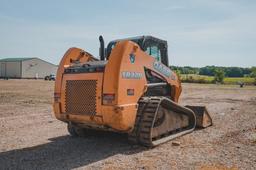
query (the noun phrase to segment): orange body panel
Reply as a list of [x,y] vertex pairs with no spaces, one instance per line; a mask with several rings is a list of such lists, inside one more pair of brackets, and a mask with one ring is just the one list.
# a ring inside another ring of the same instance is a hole
[[[80,49],[74,48],[69,49],[60,62],[55,84],[55,95],[54,110],[56,118],[60,120],[68,122],[68,121],[75,122],[87,125],[91,124],[100,126],[109,127],[114,130],[128,132],[132,130],[134,125],[138,106],[138,101],[147,90],[147,83],[144,68],[150,69],[151,70],[160,76],[170,85],[172,90],[170,96],[173,101],[178,102],[181,91],[181,86],[180,81],[175,73],[165,66],[159,65],[170,72],[170,76],[164,76],[155,66],[160,63],[155,60],[155,59],[144,52],[140,48],[137,44],[130,41],[123,41],[116,44],[112,51],[105,68],[104,72],[94,73],[64,74],[64,69],[71,64],[70,59],[76,60],[78,59],[82,63],[95,60],[91,55]],[[65,88],[67,80],[97,80],[96,105],[96,114],[92,116],[84,114],[73,114],[71,113],[67,114],[65,110]],[[103,94],[115,94],[115,100],[110,104],[103,104],[102,99]],[[130,78],[125,76],[125,72],[136,73],[137,77]],[[130,61],[130,54],[135,55],[135,62]],[[129,89],[133,90],[134,94],[132,95],[127,95]]]

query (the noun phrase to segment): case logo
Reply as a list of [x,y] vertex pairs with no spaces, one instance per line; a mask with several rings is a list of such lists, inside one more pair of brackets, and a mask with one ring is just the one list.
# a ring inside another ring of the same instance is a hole
[[130,55],[130,61],[133,65],[135,62],[135,56],[132,52]]
[[[170,77],[172,74],[172,71],[167,67],[161,63],[157,61],[156,60],[153,64],[154,69],[161,73],[167,77]],[[174,78],[175,80],[175,75],[174,77],[172,76],[172,80]]]

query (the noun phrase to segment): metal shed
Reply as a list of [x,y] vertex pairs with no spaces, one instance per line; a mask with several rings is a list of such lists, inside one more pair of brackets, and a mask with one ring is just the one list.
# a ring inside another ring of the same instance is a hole
[[43,78],[47,75],[54,74],[56,74],[57,68],[57,66],[53,64],[38,58],[6,58],[4,59],[0,59],[0,78]]

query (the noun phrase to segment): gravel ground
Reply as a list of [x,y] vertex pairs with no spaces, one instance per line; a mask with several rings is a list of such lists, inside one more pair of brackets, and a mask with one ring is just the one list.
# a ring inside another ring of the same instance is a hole
[[84,138],[73,138],[68,135],[65,124],[55,119],[53,115],[51,103],[52,103],[53,87],[54,83],[40,80],[0,80],[0,169],[210,169],[256,169],[256,87],[248,86],[241,88],[237,86],[211,85],[189,84],[183,84],[183,93],[181,99],[181,104],[202,105],[206,105],[213,119],[214,125],[206,129],[197,130],[192,133],[176,139],[152,149],[148,149],[143,147],[129,145],[125,135],[110,133],[101,133]]

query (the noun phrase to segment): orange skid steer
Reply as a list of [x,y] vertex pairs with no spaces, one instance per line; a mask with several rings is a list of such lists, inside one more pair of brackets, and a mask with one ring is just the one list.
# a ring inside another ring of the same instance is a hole
[[119,132],[128,134],[128,140],[134,143],[150,147],[158,145],[185,134],[192,132],[196,126],[205,128],[213,124],[207,109],[203,106],[182,106],[177,103],[182,90],[180,81],[176,74],[169,68],[167,46],[167,42],[163,40],[150,36],[142,36],[111,41],[105,49],[103,37],[100,35],[100,59],[96,58],[89,53],[81,49],[75,48],[71,48],[66,52],[59,65],[56,77],[54,97],[54,110],[56,118],[67,123],[69,133],[73,136],[79,136],[91,129],[103,130]]

